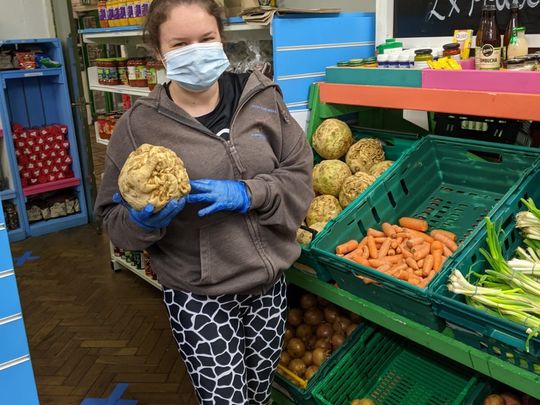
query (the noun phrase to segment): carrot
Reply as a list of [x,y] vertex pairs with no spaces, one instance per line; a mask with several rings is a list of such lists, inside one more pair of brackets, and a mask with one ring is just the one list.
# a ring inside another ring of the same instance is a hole
[[401,254],[402,252],[401,247],[399,246],[395,249],[396,253],[397,254]]
[[395,229],[396,233],[399,233],[404,231],[403,228],[397,225],[393,225],[394,229]]
[[361,255],[355,254],[357,255],[354,255],[349,259],[357,263],[367,267],[372,267],[369,263],[367,259],[363,258]]
[[368,261],[371,267],[376,268],[380,267],[381,266],[386,265],[387,263],[379,259],[368,259]]
[[419,260],[424,258],[429,254],[430,250],[430,245],[426,244],[418,246],[415,246],[413,254],[413,258],[418,261]]
[[413,255],[408,249],[405,245],[405,243],[401,244],[403,245],[400,245],[402,255],[405,257],[412,257]]
[[384,234],[384,232],[379,231],[372,228],[369,228],[367,232],[368,237],[369,236],[378,237],[383,237],[387,236]]
[[415,270],[414,273],[415,275],[421,277],[422,275],[422,270],[418,269],[420,270]]
[[392,240],[389,238],[385,238],[387,239],[383,242],[381,247],[378,253],[378,258],[380,259],[384,257],[388,254]]
[[433,270],[437,273],[440,269],[442,265],[442,250],[432,250],[433,260]]
[[431,253],[433,254],[434,251],[437,250],[443,251],[443,244],[439,241],[436,240],[432,242],[431,247]]
[[425,233],[412,229],[406,228],[406,232],[410,235],[408,237],[410,238],[419,237],[423,238],[426,242],[430,243],[433,242],[434,239],[429,235]]
[[408,268],[407,264],[400,262],[401,263],[396,263],[391,267],[390,271],[391,273],[395,273],[401,271],[401,270],[405,270]]
[[418,270],[419,268],[417,262],[411,257],[409,257],[405,259],[405,261],[409,266],[415,270]]
[[443,248],[443,253],[445,257],[450,257],[453,253],[448,247],[444,245]]
[[336,248],[336,253],[339,254],[346,254],[358,248],[359,243],[355,240],[349,240],[349,241],[339,245]]
[[402,232],[400,232],[396,233],[397,237],[400,238],[404,239],[406,238],[410,238],[411,236],[410,234],[404,231]]
[[392,225],[388,223],[383,223],[382,226],[382,230],[386,236],[391,238],[395,238],[396,232]]
[[340,257],[344,257],[346,255],[342,254],[336,254],[336,256]]
[[396,277],[404,281],[408,281],[409,277],[409,274],[406,269],[405,269],[398,271]]
[[376,270],[380,272],[387,273],[389,272],[391,268],[390,264],[384,264],[384,265],[377,267]]
[[360,241],[359,246],[360,247],[367,246],[367,237],[365,237]]
[[413,285],[420,286],[421,281],[420,279],[415,277],[416,278],[410,279],[409,278],[409,283]]
[[388,238],[385,236],[383,237],[374,237],[376,243],[380,243],[381,244],[385,242]]
[[421,268],[423,267],[424,259],[420,259],[422,260],[417,261],[417,263],[420,269]]
[[428,227],[428,224],[426,220],[416,218],[408,217],[403,217],[398,220],[400,226],[406,228],[413,229],[418,231],[423,232],[427,231]]
[[368,236],[367,244],[371,258],[378,258],[378,254],[377,249],[374,238],[372,235]]
[[368,259],[370,254],[369,255],[369,250],[368,246],[363,246],[362,249],[362,257],[365,257],[363,258]]
[[393,256],[386,256],[381,259],[382,260],[387,263],[399,263],[403,260],[403,256],[401,255],[395,255]]
[[399,245],[398,240],[396,239],[392,239],[391,244],[391,249],[392,249],[396,250]]
[[407,242],[407,246],[410,248],[412,248],[417,245],[422,244],[426,241],[423,238],[419,237],[417,238],[413,238],[408,240]]
[[394,256],[396,253],[395,249],[392,249],[392,248],[388,250],[387,256]]
[[425,259],[423,264],[422,271],[424,276],[428,276],[430,272],[433,268],[434,260],[432,255],[427,255]]
[[454,241],[447,237],[441,234],[437,233],[434,236],[433,235],[434,239],[439,241],[441,242],[453,252],[455,252],[458,248],[457,244]]
[[399,235],[396,240],[398,246],[402,244],[403,240],[403,237],[399,237]]
[[444,236],[450,239],[455,242],[457,239],[456,233],[455,235],[454,233],[444,230],[439,229],[435,229],[431,231],[430,234],[433,238],[437,234],[439,234]]

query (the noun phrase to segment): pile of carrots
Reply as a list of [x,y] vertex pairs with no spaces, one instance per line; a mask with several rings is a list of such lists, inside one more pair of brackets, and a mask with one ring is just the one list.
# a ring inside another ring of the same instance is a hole
[[[428,234],[429,225],[426,220],[408,217],[403,217],[398,220],[399,226],[386,223],[382,223],[382,231],[371,228],[367,231],[367,235],[360,242],[352,240],[336,246],[336,255],[381,272],[422,288],[426,287],[431,280],[442,267],[445,261],[449,257],[458,249],[456,235],[449,231],[434,229]],[[360,276],[365,283],[372,283],[376,281]]]

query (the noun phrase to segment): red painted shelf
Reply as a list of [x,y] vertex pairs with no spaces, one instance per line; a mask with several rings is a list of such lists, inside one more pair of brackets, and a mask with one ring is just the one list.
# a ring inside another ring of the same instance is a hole
[[48,183],[31,186],[23,188],[23,192],[26,197],[38,194],[57,190],[65,188],[72,187],[80,185],[80,179],[76,178],[67,178],[69,179],[64,179]]
[[540,94],[508,93],[503,92],[435,89],[382,86],[320,83],[320,98],[322,102],[339,104],[425,111],[515,119],[522,120],[540,121]]

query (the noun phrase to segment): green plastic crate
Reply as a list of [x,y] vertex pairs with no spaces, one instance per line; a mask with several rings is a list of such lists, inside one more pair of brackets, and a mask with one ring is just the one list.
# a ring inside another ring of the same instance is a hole
[[357,341],[364,339],[366,334],[364,331],[365,326],[362,322],[350,336],[346,338],[344,342],[323,364],[315,374],[308,382],[307,387],[303,389],[292,383],[280,374],[276,372],[274,382],[274,387],[285,393],[298,404],[307,405],[316,404],[312,394],[313,389],[316,385],[330,370],[334,368],[336,363],[344,356]]
[[[529,352],[525,345],[528,337],[525,326],[499,317],[494,312],[481,310],[466,304],[464,296],[454,294],[448,290],[445,279],[434,291],[433,298],[435,313],[446,320],[457,339],[463,342],[537,374],[540,374],[540,336],[529,340]],[[519,199],[532,197],[536,204],[540,204],[540,169],[527,178],[505,205],[504,209],[492,218],[496,225],[502,227],[504,237],[501,245],[506,259],[512,258],[517,247],[523,246],[523,239],[521,234],[515,226],[515,213],[528,210]],[[486,268],[490,268],[485,258],[480,252],[480,247],[489,250],[486,241],[486,234],[481,234],[454,265],[466,276],[471,268],[478,274],[483,274]]]
[[[405,134],[388,131],[380,131],[366,128],[362,128],[351,125],[351,129],[355,140],[372,137],[380,139],[383,143],[383,148],[387,159],[397,162],[407,151],[411,149],[418,140],[416,136],[412,134]],[[294,266],[302,270],[316,273],[318,278],[324,281],[329,281],[331,277],[327,270],[319,264],[316,258],[311,252],[311,246],[317,238],[317,234],[315,231],[312,243],[308,246],[302,246],[301,255]],[[314,156],[315,164],[323,160],[314,150]],[[374,184],[383,181],[388,171],[382,174]],[[369,190],[365,190],[357,199],[363,198]],[[344,211],[339,215],[343,215]]]
[[330,372],[314,387],[313,394],[318,404],[333,405],[348,405],[353,399],[370,398],[378,405],[432,405],[474,403],[475,397],[485,392],[479,384],[474,372],[390,332],[381,330],[373,332],[366,328],[366,334],[370,333],[366,339],[359,339],[356,343]]
[[[439,331],[444,325],[443,321],[434,314],[429,295],[432,290],[446,280],[449,269],[470,242],[470,236],[481,232],[484,217],[497,211],[501,206],[515,191],[519,183],[539,162],[540,150],[476,141],[429,136],[421,140],[385,177],[383,181],[373,185],[364,198],[356,201],[341,215],[325,228],[312,243],[311,250],[321,265],[325,267],[340,287],[356,295]],[[455,233],[461,246],[447,262],[425,289],[421,288],[334,255],[337,244],[352,239],[362,240],[370,227],[380,229],[383,222],[397,223],[401,216],[421,217],[427,220],[431,228],[444,229]],[[356,275],[365,276],[378,282],[373,284],[365,284]]]

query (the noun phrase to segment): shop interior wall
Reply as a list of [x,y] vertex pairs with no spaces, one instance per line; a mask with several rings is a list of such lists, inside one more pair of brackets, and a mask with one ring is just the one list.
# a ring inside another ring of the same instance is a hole
[[2,10],[0,14],[0,40],[11,39],[49,38],[55,36],[54,21],[52,15],[52,9],[50,0],[0,0],[0,10]]
[[282,7],[297,8],[339,8],[346,12],[375,12],[375,0],[278,0],[278,6]]

